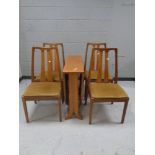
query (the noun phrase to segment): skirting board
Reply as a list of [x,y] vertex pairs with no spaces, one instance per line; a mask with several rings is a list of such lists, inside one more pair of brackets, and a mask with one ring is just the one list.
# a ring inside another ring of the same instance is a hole
[[[121,81],[135,81],[135,77],[119,77],[118,80]],[[20,82],[25,79],[31,79],[31,76],[23,76],[19,78],[19,82]]]

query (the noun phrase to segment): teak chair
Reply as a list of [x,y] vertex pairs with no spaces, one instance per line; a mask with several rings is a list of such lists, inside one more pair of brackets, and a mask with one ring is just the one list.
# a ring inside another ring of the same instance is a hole
[[[87,102],[88,92],[88,86],[87,88],[88,84],[88,78],[87,63],[89,49],[91,53],[90,54],[92,58],[92,59],[91,66],[92,64],[91,76],[89,80],[94,81],[97,79],[97,71],[95,67],[95,62],[97,61],[96,58],[97,58],[96,53],[93,52],[92,54],[92,49],[95,48],[106,48],[106,43],[87,43],[85,56],[84,69],[85,74],[84,78],[85,82],[85,106]],[[104,78],[104,72],[103,70],[101,75],[102,81]],[[111,76],[109,74],[109,80],[110,78],[112,82]]]
[[[43,43],[43,47],[47,47],[56,48],[58,49],[59,61],[61,60],[62,64],[62,67],[64,67],[65,63],[64,48],[63,43]],[[58,69],[56,65],[55,70],[53,70],[53,75],[52,73],[53,79],[53,81],[60,81],[58,71]],[[63,81],[63,77],[62,70],[60,75],[61,77],[61,84],[63,92],[62,97],[62,101],[64,102],[65,95],[64,90],[65,92],[64,86],[65,88],[64,84],[65,84]],[[37,75],[36,74],[35,79],[36,81],[40,81],[41,74]],[[58,61],[58,57],[56,52],[55,55],[55,60],[54,58],[55,64],[59,63],[56,61]],[[45,77],[47,80],[48,76],[47,78],[48,74],[48,71],[45,70]],[[61,58],[60,60],[60,56],[61,54]]]
[[[90,62],[90,66],[88,78],[88,84],[90,100],[89,120],[89,124],[93,123],[92,122],[92,114],[93,106],[95,102],[124,102],[124,107],[122,116],[121,123],[124,123],[125,116],[128,104],[129,98],[125,91],[123,89],[118,83],[117,85],[118,77],[118,52],[117,48],[93,48]],[[109,59],[108,56],[109,52],[114,52],[115,56],[115,68],[114,83],[111,83],[111,79],[110,81],[108,77],[109,71],[109,67],[108,63]],[[95,82],[92,82],[90,79],[91,75],[91,71],[93,68],[93,54],[94,54],[97,53],[97,60],[96,64],[97,68],[97,78]],[[102,64],[103,54],[105,54],[104,59],[104,80],[102,80]]]
[[[22,97],[24,111],[25,113],[26,121],[29,122],[28,113],[27,108],[26,101],[48,100],[58,100],[59,110],[59,120],[62,121],[61,112],[61,98],[62,94],[61,83],[61,73],[60,64],[59,60],[58,49],[54,47],[49,48],[41,47],[32,47],[32,66],[31,71],[32,81],[25,91]],[[36,81],[34,74],[34,62],[35,52],[41,52],[41,67],[40,80],[38,81]],[[55,82],[53,77],[53,73],[55,70],[56,67],[58,72],[59,78],[59,80]],[[45,63],[47,63],[47,77],[45,75]],[[54,54],[56,54],[57,58],[57,63],[55,64]],[[47,62],[45,60],[45,54],[47,54]]]

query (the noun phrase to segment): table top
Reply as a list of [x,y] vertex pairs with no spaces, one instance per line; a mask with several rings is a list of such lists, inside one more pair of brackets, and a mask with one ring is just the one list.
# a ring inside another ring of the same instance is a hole
[[68,56],[67,56],[65,64],[63,71],[65,73],[80,73],[84,72],[84,67],[82,61],[82,57],[79,55],[70,55]]

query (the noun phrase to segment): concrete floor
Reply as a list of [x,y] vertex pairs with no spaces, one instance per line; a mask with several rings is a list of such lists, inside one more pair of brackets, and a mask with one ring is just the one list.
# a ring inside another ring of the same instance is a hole
[[[19,100],[20,104],[19,109],[19,115],[20,137],[20,155],[135,155],[135,144],[134,140],[135,136],[135,109],[135,82],[130,82],[122,81],[119,82],[129,95],[130,99],[125,121],[124,125],[120,123],[122,113],[123,105],[122,103],[114,103],[114,105],[110,105],[109,103],[104,104],[97,104],[94,106],[93,117],[93,124],[91,125],[88,124],[88,112],[89,104],[81,107],[81,112],[83,116],[83,120],[72,119],[68,120],[64,120],[64,114],[66,110],[66,106],[64,105],[62,106],[63,112],[63,122],[59,123],[58,112],[58,108],[56,102],[52,101],[38,102],[38,104],[34,104],[34,102],[28,102],[28,106],[29,116],[31,122],[28,125],[25,121],[21,98]],[[20,97],[27,86],[30,82],[30,80],[24,80],[20,82]]]

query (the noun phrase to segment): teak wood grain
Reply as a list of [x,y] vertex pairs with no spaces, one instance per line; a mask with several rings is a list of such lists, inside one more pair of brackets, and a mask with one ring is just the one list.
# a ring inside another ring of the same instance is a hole
[[66,58],[66,62],[63,72],[66,73],[83,73],[84,72],[84,68],[82,62],[82,57],[79,55],[71,55]]
[[[69,80],[68,85],[69,83],[69,110],[66,116],[66,119],[69,119],[73,117],[74,114],[78,119],[82,119],[82,117],[79,110],[79,99],[82,100],[81,99],[81,95],[80,98],[79,98],[78,85],[78,78],[81,73],[83,77],[84,70],[83,63],[82,65],[82,60],[81,56],[77,55],[75,56],[69,56],[67,57],[65,66],[63,72],[64,74],[68,74]],[[80,88],[82,89],[82,86]],[[82,80],[81,83],[82,84]],[[82,90],[80,91],[82,92]]]
[[[85,56],[84,69],[86,73],[86,68],[87,62],[88,60],[87,61],[88,53],[89,49],[91,49],[91,52],[93,48],[106,48],[106,43],[87,43],[86,49]],[[94,66],[94,63],[95,59],[94,54],[92,60],[93,58],[93,63],[92,61],[93,65],[91,66]]]

